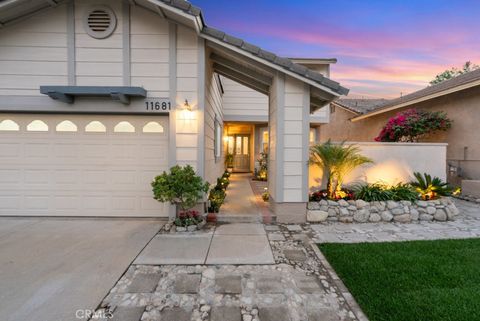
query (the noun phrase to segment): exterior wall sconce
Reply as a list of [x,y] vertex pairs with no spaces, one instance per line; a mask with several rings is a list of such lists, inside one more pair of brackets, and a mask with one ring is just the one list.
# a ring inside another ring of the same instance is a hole
[[191,112],[192,110],[192,108],[189,103],[187,99],[186,99],[183,108],[184,106],[184,109]]

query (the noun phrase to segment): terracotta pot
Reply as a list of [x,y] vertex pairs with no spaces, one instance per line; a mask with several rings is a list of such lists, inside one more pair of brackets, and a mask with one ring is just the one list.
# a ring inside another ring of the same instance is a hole
[[206,222],[215,223],[216,223],[217,219],[216,213],[208,213],[207,216],[206,220],[208,221]]

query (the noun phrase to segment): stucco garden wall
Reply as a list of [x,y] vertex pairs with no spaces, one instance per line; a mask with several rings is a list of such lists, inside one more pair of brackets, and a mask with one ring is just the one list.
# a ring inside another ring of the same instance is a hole
[[[346,177],[345,184],[354,184],[362,182],[366,182],[370,183],[381,182],[392,185],[401,182],[405,183],[412,180],[414,172],[428,173],[430,175],[439,177],[444,181],[446,178],[446,152],[447,144],[439,143],[384,143],[348,142],[345,144],[355,144],[360,148],[361,154],[372,159],[374,163],[361,166]],[[311,191],[318,190],[323,185],[324,181],[322,170],[316,166],[311,165],[309,168],[309,187]]]

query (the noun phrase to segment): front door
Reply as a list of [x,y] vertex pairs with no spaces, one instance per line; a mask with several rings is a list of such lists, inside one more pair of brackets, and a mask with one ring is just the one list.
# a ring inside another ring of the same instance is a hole
[[233,172],[250,172],[250,135],[234,135],[234,142],[233,165]]

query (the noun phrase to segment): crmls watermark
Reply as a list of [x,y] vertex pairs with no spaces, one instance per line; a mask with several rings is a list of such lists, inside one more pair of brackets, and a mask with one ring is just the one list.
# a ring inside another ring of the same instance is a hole
[[96,310],[84,309],[78,309],[80,310],[76,310],[75,315],[76,318],[80,320],[104,320],[113,318],[113,312],[108,309],[102,309],[95,311]]

